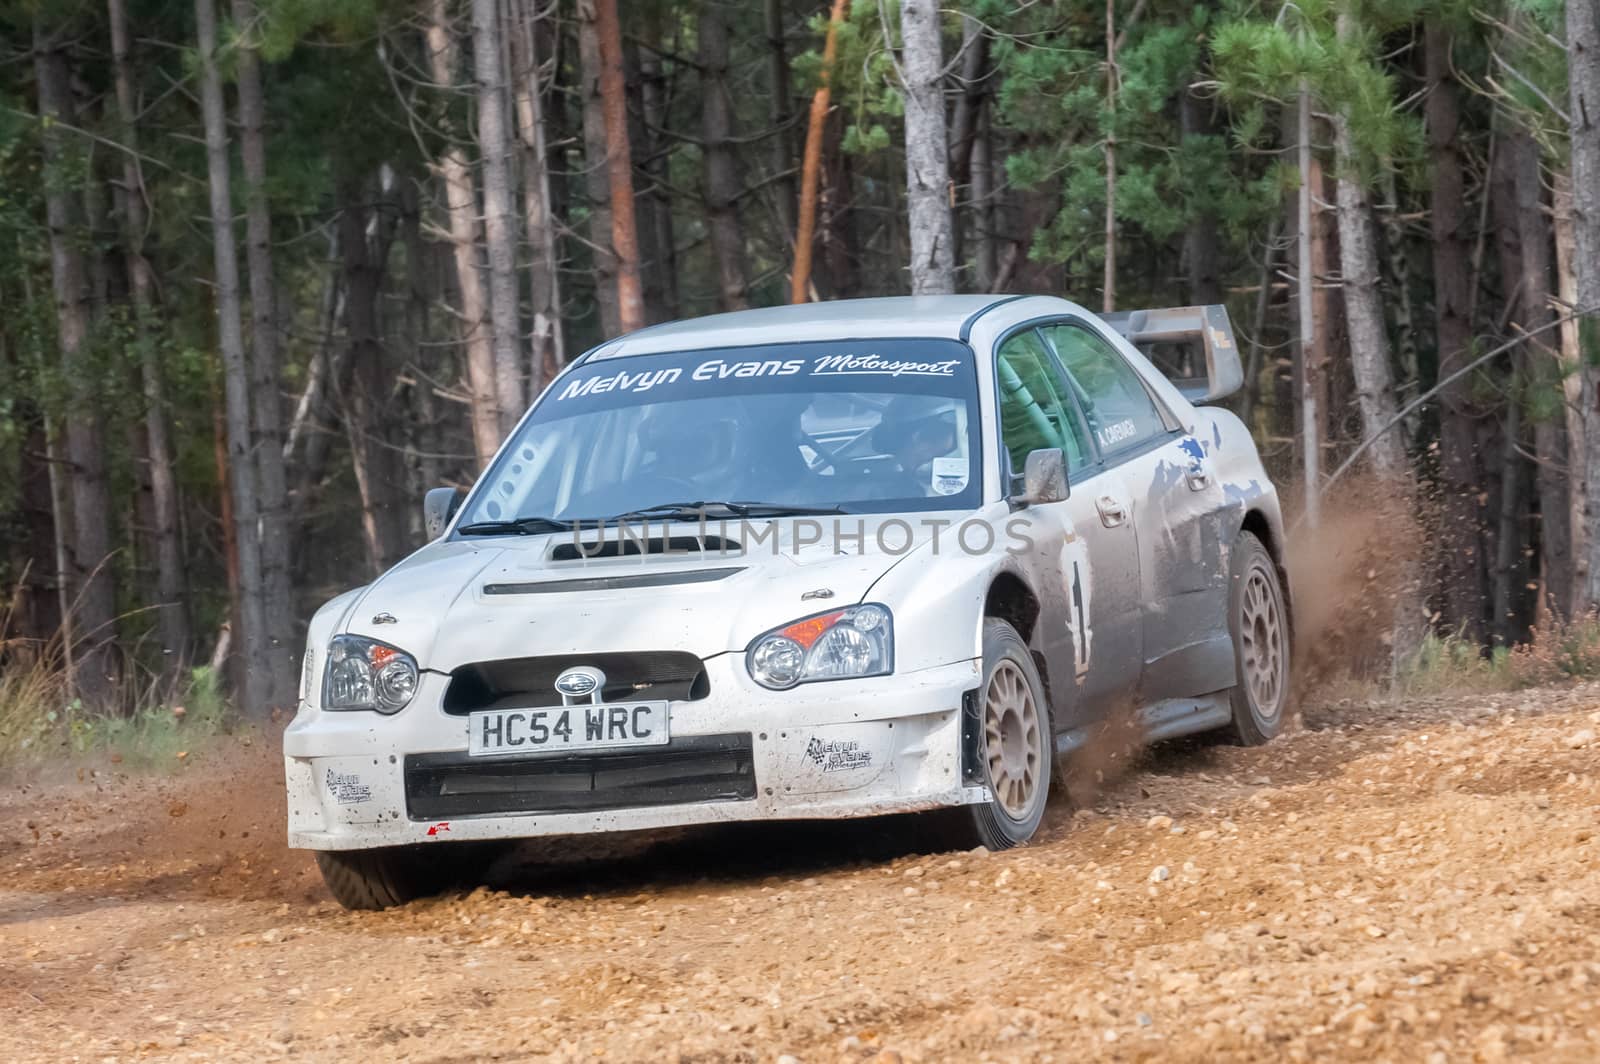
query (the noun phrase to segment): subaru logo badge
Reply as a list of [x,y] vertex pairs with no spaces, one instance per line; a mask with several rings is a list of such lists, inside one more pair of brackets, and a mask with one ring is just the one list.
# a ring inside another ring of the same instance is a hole
[[586,697],[592,702],[599,703],[605,682],[605,674],[597,668],[586,666],[580,666],[565,670],[554,681],[555,688],[562,695],[564,704],[573,704],[579,699]]

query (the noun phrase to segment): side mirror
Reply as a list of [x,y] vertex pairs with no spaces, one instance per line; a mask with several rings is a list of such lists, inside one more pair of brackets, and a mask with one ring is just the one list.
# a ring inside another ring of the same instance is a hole
[[1069,488],[1066,461],[1062,450],[1058,448],[1037,449],[1029,453],[1025,462],[1023,500],[1031,504],[1045,504],[1063,501],[1069,497]]
[[426,494],[424,501],[424,516],[425,532],[430,542],[442,536],[451,519],[459,508],[465,496],[457,487],[440,487],[429,490]]

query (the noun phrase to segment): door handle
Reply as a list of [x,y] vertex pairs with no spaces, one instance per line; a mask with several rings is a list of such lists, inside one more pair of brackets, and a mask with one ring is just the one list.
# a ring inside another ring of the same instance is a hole
[[1198,492],[1206,490],[1211,484],[1212,480],[1210,474],[1203,468],[1194,468],[1186,475],[1191,490]]
[[1127,521],[1128,514],[1126,506],[1114,497],[1105,494],[1097,500],[1097,508],[1104,526],[1108,528],[1118,527]]

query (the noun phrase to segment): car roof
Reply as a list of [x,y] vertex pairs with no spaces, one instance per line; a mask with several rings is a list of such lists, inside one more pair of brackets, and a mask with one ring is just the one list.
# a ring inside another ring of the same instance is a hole
[[590,352],[586,360],[682,351],[686,349],[736,347],[786,342],[905,337],[965,339],[965,328],[974,317],[998,305],[1021,297],[981,294],[866,298],[767,307],[681,320],[652,326],[606,342]]

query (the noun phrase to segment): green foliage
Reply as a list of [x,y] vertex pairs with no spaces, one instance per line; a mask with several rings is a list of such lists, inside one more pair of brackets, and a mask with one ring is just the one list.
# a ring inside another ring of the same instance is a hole
[[1417,114],[1401,109],[1395,77],[1381,59],[1383,33],[1416,18],[1416,5],[1408,0],[1363,6],[1351,19],[1353,28],[1342,36],[1335,23],[1339,5],[1317,1],[1283,8],[1270,17],[1252,5],[1243,5],[1218,26],[1211,50],[1220,96],[1245,115],[1244,130],[1253,137],[1264,127],[1263,102],[1291,106],[1303,83],[1309,88],[1319,108],[1335,109],[1348,120],[1362,181],[1371,182],[1382,168],[1415,169],[1423,155],[1423,130]]
[[172,699],[150,698],[127,716],[87,710],[78,699],[67,699],[62,675],[53,656],[38,657],[31,666],[9,669],[0,674],[0,766],[14,768],[43,763],[77,762],[106,758],[135,770],[173,771],[198,758],[215,739],[234,732],[238,721],[222,692],[217,675],[208,667],[193,668],[181,691]]
[[1395,679],[1396,692],[1405,695],[1424,695],[1515,690],[1554,683],[1600,679],[1600,617],[1592,614],[1565,623],[1547,615],[1526,643],[1513,647],[1498,646],[1488,651],[1457,633],[1428,634],[1415,653],[1399,667]]

